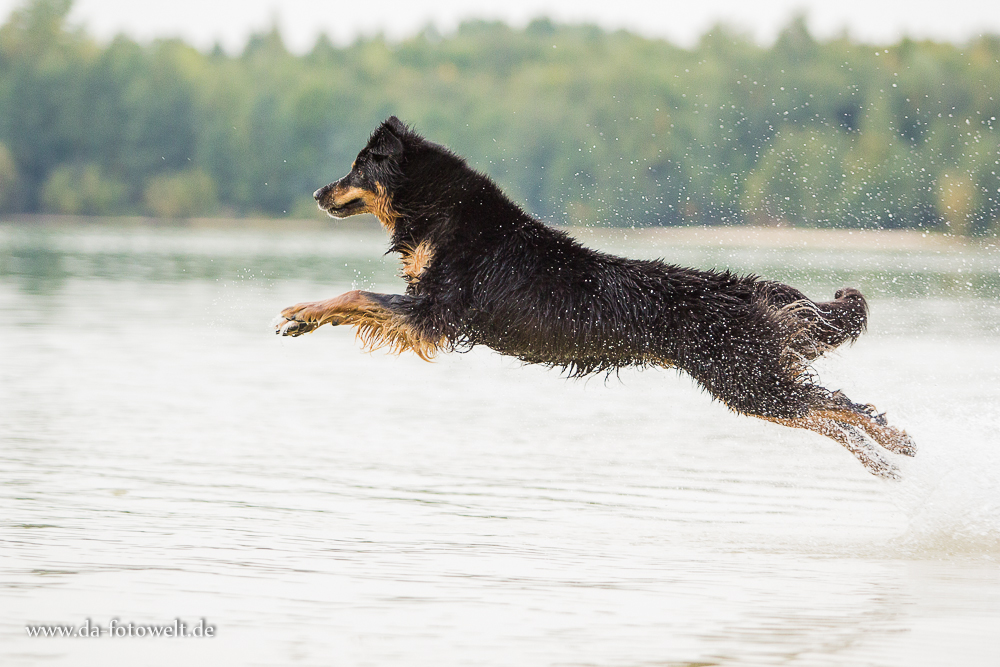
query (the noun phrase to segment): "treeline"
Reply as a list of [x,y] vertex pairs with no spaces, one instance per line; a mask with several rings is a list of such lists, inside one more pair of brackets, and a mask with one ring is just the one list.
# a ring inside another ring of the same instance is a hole
[[0,213],[140,214],[174,218],[211,214],[284,216],[314,214],[310,192],[344,173],[376,123],[394,113],[437,142],[446,143],[490,175],[529,210],[556,222],[633,225],[782,223],[815,226],[939,228],[962,234],[996,233],[1000,216],[1000,36],[984,36],[967,45],[907,41],[879,48],[845,39],[815,41],[800,18],[791,22],[770,48],[721,27],[709,31],[694,49],[589,26],[561,26],[539,19],[521,31],[498,23],[472,22],[445,36],[430,30],[401,43],[370,37],[339,49],[322,37],[307,55],[290,54],[276,30],[252,37],[241,54],[203,53],[175,39],[141,45],[123,36],[103,45],[64,23],[72,0],[34,0],[15,11],[0,31]]

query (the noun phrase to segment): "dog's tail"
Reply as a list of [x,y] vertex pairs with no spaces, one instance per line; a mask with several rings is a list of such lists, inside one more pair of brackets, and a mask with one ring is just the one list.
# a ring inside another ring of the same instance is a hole
[[847,341],[853,342],[867,329],[868,313],[868,305],[860,291],[854,288],[843,288],[837,291],[833,301],[816,304],[821,316],[817,321],[816,328],[814,335],[832,348],[838,346]]
[[773,285],[760,295],[772,310],[775,318],[786,334],[786,351],[801,361],[808,362],[848,341],[853,342],[867,329],[868,304],[861,292],[853,288],[843,288],[837,291],[832,302],[813,302],[796,290],[783,285]]

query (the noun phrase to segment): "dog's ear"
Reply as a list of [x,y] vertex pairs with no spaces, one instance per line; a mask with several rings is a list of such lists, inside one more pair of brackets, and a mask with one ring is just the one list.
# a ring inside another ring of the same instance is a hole
[[411,136],[408,127],[395,116],[391,116],[374,131],[369,142],[368,149],[372,155],[381,158],[398,157],[403,151],[404,145],[402,139]]
[[403,151],[403,144],[399,137],[388,131],[378,132],[373,143],[370,148],[371,153],[376,156],[387,158],[399,156]]
[[408,133],[408,127],[400,119],[393,115],[388,118],[383,124],[383,126],[391,130],[397,136],[401,137]]

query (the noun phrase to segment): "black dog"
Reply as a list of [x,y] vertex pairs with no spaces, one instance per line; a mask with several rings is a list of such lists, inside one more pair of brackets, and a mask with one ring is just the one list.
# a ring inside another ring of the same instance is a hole
[[320,207],[335,218],[373,212],[391,236],[391,251],[401,254],[407,287],[404,295],[386,295],[355,290],[326,301],[300,304],[283,310],[277,334],[298,336],[325,324],[354,326],[369,349],[387,346],[396,351],[411,350],[426,360],[442,349],[468,348],[480,344],[522,360],[566,369],[572,376],[611,371],[626,366],[676,367],[689,373],[705,389],[736,412],[820,433],[844,445],[874,474],[895,478],[897,468],[885,458],[875,443],[892,452],[913,456],[914,444],[905,433],[890,426],[871,406],[855,404],[842,394],[815,385],[809,362],[843,342],[855,340],[867,326],[867,305],[860,291],[842,288],[831,302],[814,303],[792,287],[750,276],[682,268],[657,261],[630,260],[586,249],[566,234],[542,224],[508,199],[488,177],[475,171],[448,149],[425,140],[393,116],[376,129],[346,176],[314,193]]

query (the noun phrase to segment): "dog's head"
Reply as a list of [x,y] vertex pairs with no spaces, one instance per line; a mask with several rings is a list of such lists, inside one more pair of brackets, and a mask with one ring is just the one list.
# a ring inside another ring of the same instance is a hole
[[349,173],[339,180],[315,191],[314,196],[321,210],[336,218],[343,218],[362,213],[373,213],[387,229],[392,230],[397,216],[392,204],[392,197],[402,176],[402,162],[405,149],[404,142],[417,137],[394,115],[381,124],[372,134],[365,148],[360,151]]

